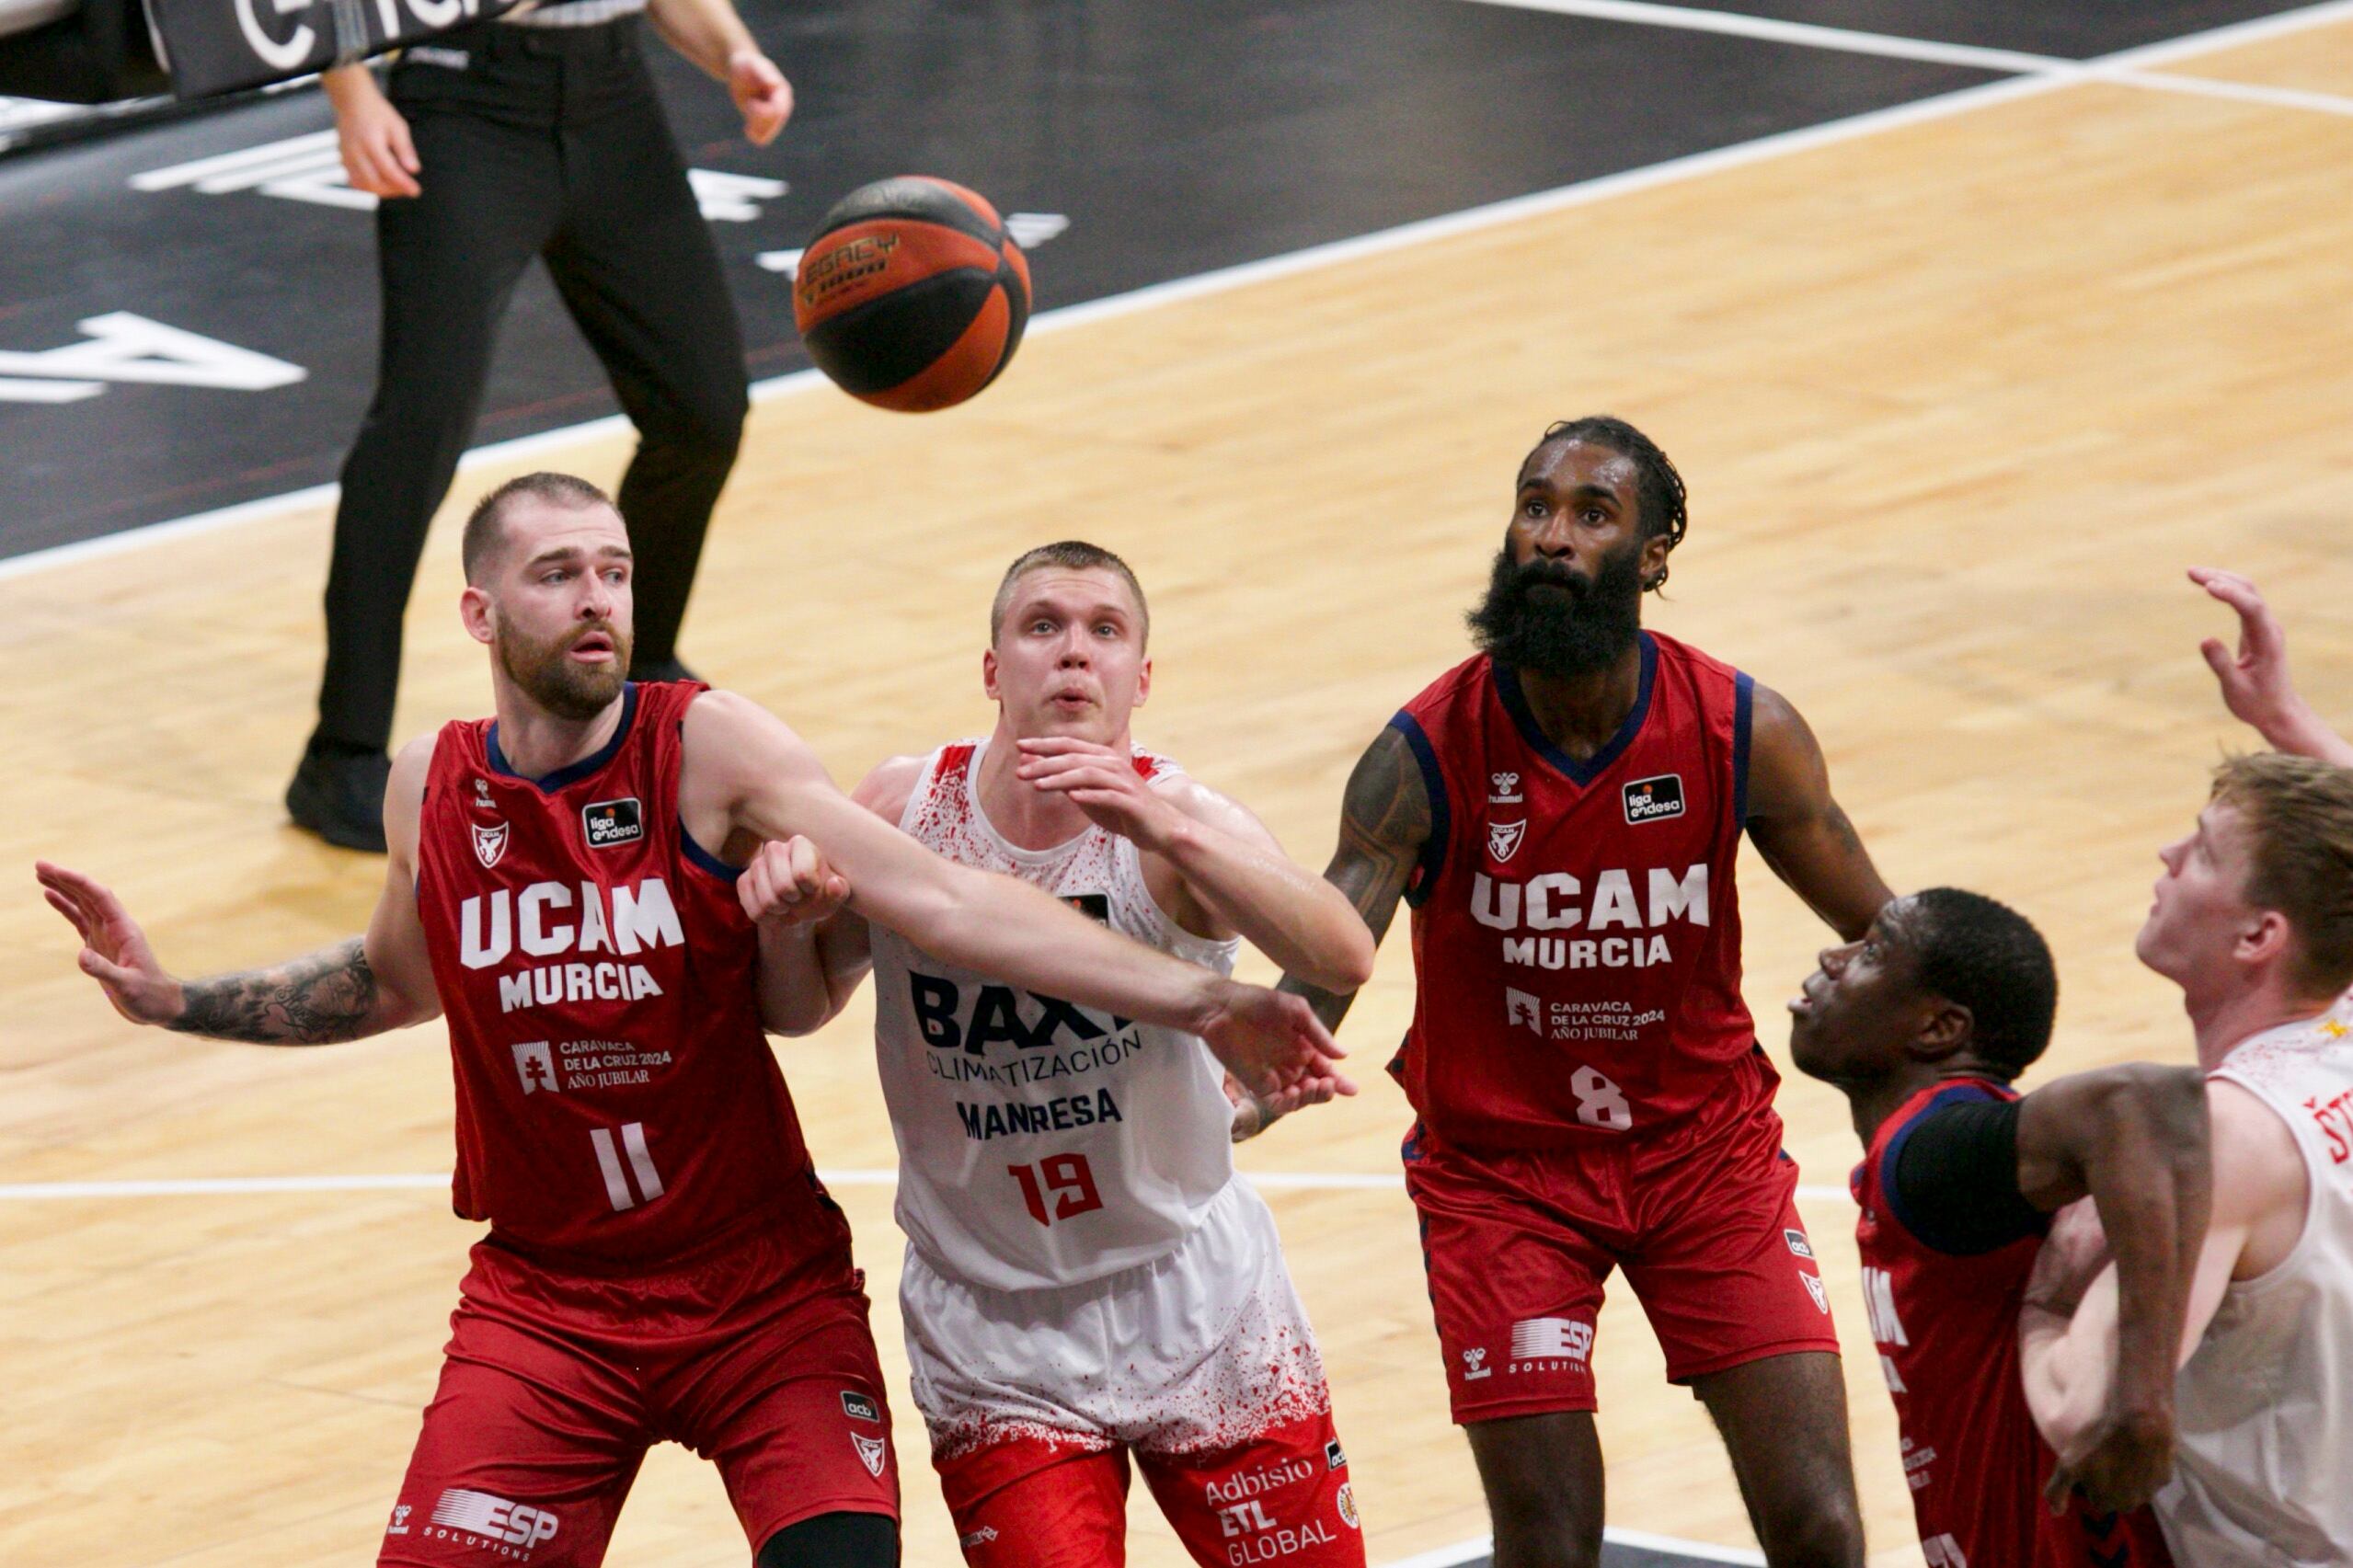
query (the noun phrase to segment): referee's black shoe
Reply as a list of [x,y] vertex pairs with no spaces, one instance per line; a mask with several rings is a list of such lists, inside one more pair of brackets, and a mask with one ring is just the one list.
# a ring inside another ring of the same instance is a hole
[[387,853],[383,825],[383,809],[391,761],[384,752],[347,747],[313,738],[284,795],[286,807],[295,825],[339,847],[379,854]]

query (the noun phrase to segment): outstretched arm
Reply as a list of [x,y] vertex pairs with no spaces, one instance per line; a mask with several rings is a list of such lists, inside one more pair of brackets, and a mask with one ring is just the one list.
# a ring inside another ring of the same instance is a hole
[[1891,896],[1852,823],[1832,795],[1819,743],[1796,710],[1777,693],[1760,684],[1753,687],[1752,730],[1747,784],[1747,830],[1753,843],[1776,876],[1846,941],[1858,940]]
[[1301,1104],[1354,1091],[1332,1064],[1340,1050],[1304,1006],[1152,950],[1108,930],[1026,883],[959,866],[930,852],[838,792],[811,751],[774,715],[733,693],[712,692],[696,699],[685,720],[686,772],[681,786],[682,811],[719,807],[732,826],[770,841],[807,836],[850,883],[851,909],[947,960],[1029,990],[1197,1034],[1253,1092]]
[[1217,940],[1239,934],[1285,970],[1311,983],[1350,993],[1369,978],[1375,952],[1372,935],[1342,893],[1292,862],[1259,819],[1237,803],[1188,778],[1158,788],[1141,778],[1128,755],[1073,737],[1023,739],[1017,776],[1039,790],[1067,795],[1096,824],[1132,841],[1178,895],[1170,912],[1191,933]]
[[2135,1064],[2065,1077],[2030,1093],[2019,1104],[2016,1128],[2019,1187],[2026,1199],[2047,1213],[2091,1197],[2114,1259],[2117,1285],[2113,1386],[2105,1406],[2060,1457],[2054,1494],[2079,1484],[2101,1509],[2138,1507],[2171,1473],[2175,1442],[2174,1373],[2210,1203],[2210,1140],[2204,1081],[2197,1069]]
[[159,963],[140,927],[110,888],[82,874],[44,861],[35,868],[48,902],[75,926],[83,942],[78,967],[97,981],[118,1012],[132,1022],[222,1039],[280,1045],[315,1045],[348,1041],[431,1019],[441,1012],[413,888],[418,813],[430,743],[420,742],[405,750],[393,770],[386,795],[385,823],[390,849],[386,882],[366,933],[279,965],[190,982],[178,981]]
[[2205,639],[2200,651],[2218,681],[2225,704],[2233,715],[2257,730],[2275,750],[2323,760],[2341,767],[2353,767],[2353,745],[2319,717],[2295,689],[2289,670],[2284,629],[2253,582],[2236,574],[2206,567],[2192,567],[2188,578],[2237,613],[2241,628],[2235,657],[2220,638]]

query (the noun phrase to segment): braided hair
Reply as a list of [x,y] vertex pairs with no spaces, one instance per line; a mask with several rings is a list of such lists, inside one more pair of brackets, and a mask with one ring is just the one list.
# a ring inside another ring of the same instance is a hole
[[[1577,441],[1605,447],[1628,458],[1636,465],[1638,514],[1644,538],[1665,537],[1670,553],[1682,541],[1688,527],[1685,484],[1675,467],[1659,447],[1630,423],[1612,416],[1597,415],[1552,423],[1537,444],[1536,451],[1555,441]],[[1646,590],[1663,587],[1669,572],[1663,566],[1657,579],[1644,584]]]

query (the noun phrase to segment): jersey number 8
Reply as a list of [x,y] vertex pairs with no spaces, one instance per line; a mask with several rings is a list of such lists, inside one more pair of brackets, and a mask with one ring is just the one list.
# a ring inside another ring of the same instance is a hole
[[1578,1120],[1586,1125],[1614,1131],[1625,1130],[1631,1127],[1633,1119],[1630,1106],[1619,1086],[1591,1066],[1580,1066],[1571,1077],[1570,1087],[1578,1101]]

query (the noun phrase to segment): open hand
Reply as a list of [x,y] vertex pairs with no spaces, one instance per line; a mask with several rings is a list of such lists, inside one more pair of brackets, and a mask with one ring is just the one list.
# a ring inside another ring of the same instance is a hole
[[786,840],[764,842],[738,880],[737,888],[742,908],[754,922],[772,930],[814,925],[832,916],[850,897],[849,882],[832,867],[816,845],[806,838],[796,836]]
[[1016,769],[1016,777],[1044,792],[1063,794],[1095,823],[1149,850],[1161,849],[1181,822],[1182,814],[1138,774],[1131,753],[1070,736],[1020,739],[1021,759]]
[[1240,1086],[1259,1103],[1266,1122],[1306,1105],[1357,1093],[1356,1087],[1334,1064],[1346,1055],[1303,998],[1257,987],[1226,982],[1224,1001],[1201,1036]]
[[2284,629],[2255,584],[2241,575],[2207,567],[2191,567],[2187,576],[2210,595],[2230,606],[2239,615],[2240,632],[2235,656],[2220,638],[2205,638],[2199,649],[2217,678],[2226,706],[2234,716],[2268,736],[2294,716],[2300,704],[2288,670]]
[[382,199],[415,198],[421,193],[417,178],[421,167],[408,123],[377,86],[372,74],[363,67],[344,68],[337,76],[333,96],[340,155],[350,186]]
[[36,862],[36,876],[49,904],[74,925],[83,942],[77,966],[98,983],[111,1004],[127,1019],[143,1024],[169,1024],[179,1017],[186,1007],[181,985],[157,961],[142,930],[111,890],[86,876],[47,862]]

